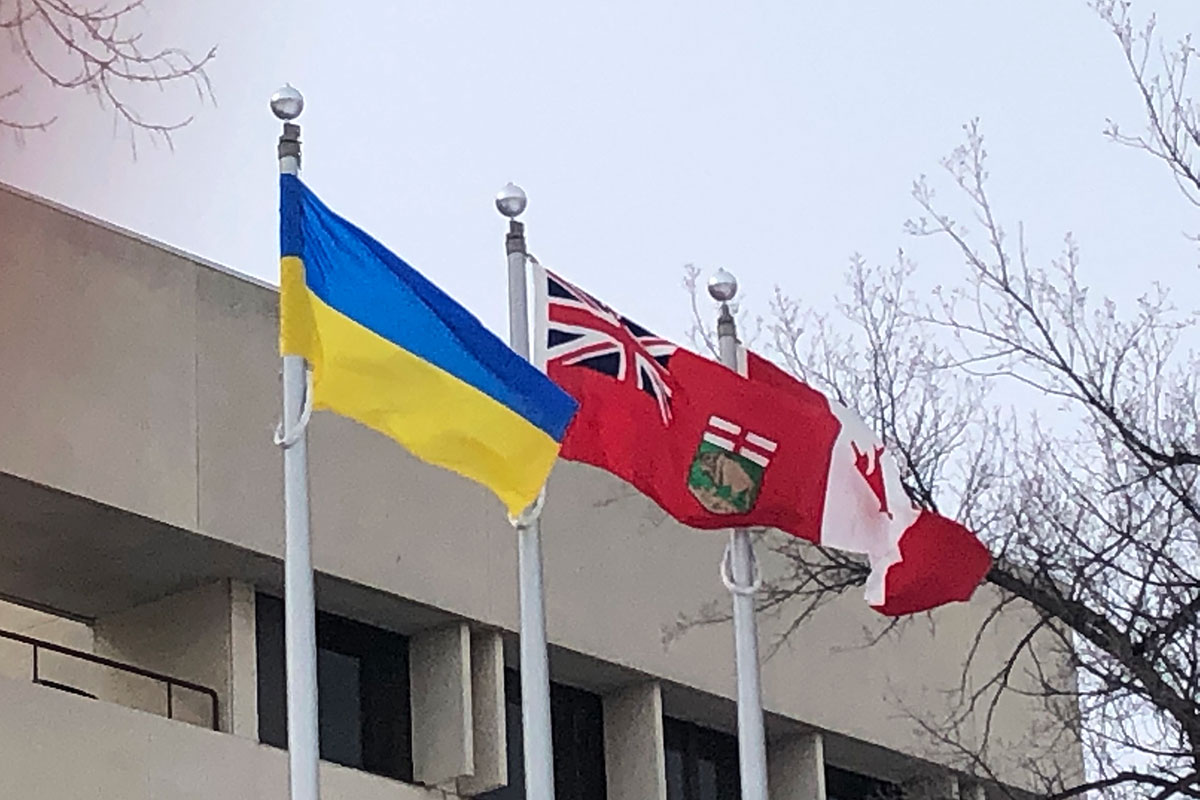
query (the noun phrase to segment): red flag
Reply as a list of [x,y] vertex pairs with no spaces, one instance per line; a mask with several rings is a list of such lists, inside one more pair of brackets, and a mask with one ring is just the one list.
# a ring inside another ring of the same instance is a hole
[[[988,554],[964,528],[935,527],[941,535],[901,536],[920,516],[899,485],[899,474],[878,441],[855,416],[751,353],[748,377],[661,339],[556,275],[535,266],[536,358],[551,377],[579,402],[579,410],[564,439],[560,456],[606,469],[629,482],[684,524],[704,529],[750,526],[774,527],[808,540],[867,554],[873,565],[867,599],[885,614],[909,613],[953,600],[967,600],[980,577],[978,559],[956,558],[957,575],[942,580],[936,563],[929,562],[931,542],[968,555]],[[960,547],[962,534],[978,549]]]
[[831,400],[763,358],[747,351],[744,370],[752,382],[768,385],[802,402],[820,398],[838,422],[838,433],[831,448],[822,513],[821,544],[867,555],[872,569],[866,589],[868,602],[883,614],[896,615],[915,613],[954,601],[967,601],[991,568],[991,556],[981,542],[964,525],[912,504],[903,486],[898,465],[878,437],[857,414]]

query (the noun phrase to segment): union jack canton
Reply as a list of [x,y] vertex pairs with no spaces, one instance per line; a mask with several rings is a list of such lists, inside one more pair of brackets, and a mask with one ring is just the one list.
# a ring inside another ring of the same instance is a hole
[[545,295],[547,311],[545,349],[544,353],[547,372],[552,364],[590,369],[609,376],[621,383],[633,384],[652,398],[657,405],[664,425],[669,425],[672,417],[670,403],[672,392],[667,364],[678,346],[657,336],[548,270],[537,270],[545,275]]

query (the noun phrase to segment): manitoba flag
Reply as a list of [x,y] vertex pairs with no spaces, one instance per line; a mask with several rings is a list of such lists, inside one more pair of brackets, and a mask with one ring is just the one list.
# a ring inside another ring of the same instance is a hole
[[553,273],[535,265],[535,361],[580,404],[562,443],[561,457],[591,464],[623,478],[684,524],[705,530],[741,526],[772,527],[820,544],[866,555],[871,565],[866,598],[878,611],[895,616],[969,598],[991,565],[984,546],[960,524],[915,507],[904,492],[897,465],[861,418],[750,352],[738,373],[662,339]]

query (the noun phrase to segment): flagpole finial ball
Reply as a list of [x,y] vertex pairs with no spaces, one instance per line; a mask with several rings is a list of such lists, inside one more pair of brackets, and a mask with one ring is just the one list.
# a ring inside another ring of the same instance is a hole
[[523,189],[512,182],[508,182],[496,196],[496,207],[501,214],[511,219],[521,215],[527,206],[527,196]]
[[286,121],[294,120],[300,116],[304,107],[304,99],[300,92],[288,84],[278,90],[271,96],[270,103],[271,110],[278,119]]
[[713,299],[723,303],[731,301],[736,295],[738,288],[738,283],[736,277],[725,269],[719,269],[709,278],[707,286],[709,294]]

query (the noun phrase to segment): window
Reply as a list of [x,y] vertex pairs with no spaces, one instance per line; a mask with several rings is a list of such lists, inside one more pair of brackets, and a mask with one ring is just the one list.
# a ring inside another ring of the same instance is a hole
[[668,800],[738,800],[740,793],[737,740],[734,736],[678,720],[666,718],[664,724],[667,794]]
[[825,769],[827,800],[898,800],[903,796],[899,787],[893,784],[827,765]]
[[[554,754],[555,796],[572,800],[605,800],[607,795],[604,760],[602,702],[598,696],[574,688],[551,683],[552,742]],[[524,800],[523,732],[519,672],[506,669],[505,677],[507,754],[508,758],[508,786],[480,796],[480,800]]]
[[[552,739],[555,758],[555,775],[556,797],[603,800],[607,797],[604,752],[604,740],[602,702],[598,696],[562,685],[551,684]],[[514,672],[512,682],[519,684],[519,676]]]
[[[329,614],[318,613],[316,621],[320,758],[389,777],[412,781],[412,769],[407,638],[397,634]],[[279,747],[287,747],[284,624],[283,601],[260,593],[256,600],[258,679],[259,741]]]

